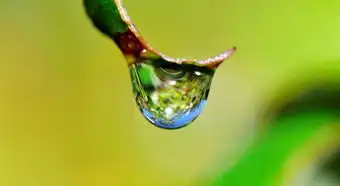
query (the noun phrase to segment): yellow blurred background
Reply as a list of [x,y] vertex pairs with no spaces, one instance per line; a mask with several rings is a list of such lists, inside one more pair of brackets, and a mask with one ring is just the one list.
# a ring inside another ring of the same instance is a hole
[[64,185],[99,186],[103,185],[126,186],[210,186],[218,174],[234,164],[252,142],[259,130],[261,123],[257,122],[261,112],[269,104],[267,100],[275,94],[285,94],[291,84],[315,78],[333,78],[339,75],[340,45],[340,0],[321,1],[293,0],[277,1],[253,0],[174,0],[168,1],[146,0],[123,0],[124,4],[134,22],[151,45],[168,55],[176,57],[203,58],[215,55],[234,46],[238,48],[237,52],[219,68],[214,78],[207,106],[200,117],[193,124],[180,130],[168,131],[157,128],[147,122],[141,115],[134,102],[126,62],[116,45],[95,29],[85,14],[81,0],[62,0],[54,1],[32,0],[1,0],[0,7],[0,186],[56,186]]

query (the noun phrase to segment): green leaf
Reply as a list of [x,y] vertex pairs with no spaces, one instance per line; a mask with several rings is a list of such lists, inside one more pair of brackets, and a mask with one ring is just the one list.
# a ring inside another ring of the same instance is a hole
[[84,0],[84,4],[85,8],[87,14],[93,22],[94,26],[107,36],[111,37],[117,33],[123,33],[128,31],[128,27],[127,25],[122,19],[117,6],[114,1],[115,0]]

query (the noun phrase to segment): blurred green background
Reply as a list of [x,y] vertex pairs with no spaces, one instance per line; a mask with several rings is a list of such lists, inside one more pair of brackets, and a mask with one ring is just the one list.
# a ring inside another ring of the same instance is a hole
[[[0,0],[0,7],[0,182],[0,186],[58,186],[63,185],[100,186],[104,185],[125,186],[211,186],[224,175],[224,183],[234,186],[259,185],[292,185],[290,181],[332,149],[338,148],[337,122],[326,115],[303,116],[292,121],[283,121],[285,127],[271,128],[264,121],[267,116],[265,110],[280,105],[312,82],[323,80],[337,80],[340,74],[340,23],[340,0],[321,1],[293,0],[278,1],[254,0],[175,0],[167,1],[145,0],[127,0],[123,1],[133,21],[150,44],[164,53],[173,57],[204,58],[215,55],[236,45],[239,50],[217,70],[207,106],[200,117],[188,127],[174,131],[161,130],[148,123],[139,112],[134,102],[126,62],[115,44],[95,29],[85,14],[81,0],[62,0],[54,1],[32,0]],[[271,99],[281,94],[281,99]]]

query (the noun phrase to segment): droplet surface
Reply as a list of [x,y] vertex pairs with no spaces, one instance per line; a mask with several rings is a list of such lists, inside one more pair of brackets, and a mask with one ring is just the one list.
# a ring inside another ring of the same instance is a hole
[[142,113],[150,122],[159,127],[169,129],[175,129],[183,127],[189,124],[199,116],[206,103],[210,88],[211,81],[215,70],[204,67],[200,67],[193,65],[189,65],[170,63],[161,58],[154,60],[144,60],[129,66],[135,99]]
[[172,58],[161,53],[150,46],[142,37],[135,26],[130,19],[120,0],[84,0],[84,6],[87,14],[96,28],[115,42],[123,54],[127,62],[130,73],[135,100],[144,117],[150,122],[156,126],[166,129],[177,129],[185,126],[189,124],[197,118],[206,104],[212,78],[218,66],[230,56],[236,49],[235,47],[217,56],[203,60],[190,60],[179,58]]

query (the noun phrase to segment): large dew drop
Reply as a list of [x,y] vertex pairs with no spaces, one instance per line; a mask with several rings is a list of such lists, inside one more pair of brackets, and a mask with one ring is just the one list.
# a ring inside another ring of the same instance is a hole
[[91,19],[96,28],[109,37],[117,44],[127,60],[130,73],[135,100],[143,115],[146,119],[156,126],[167,129],[177,129],[185,126],[189,124],[199,116],[206,103],[210,88],[211,81],[215,71],[219,64],[228,58],[235,50],[234,48],[215,57],[204,60],[197,60],[175,59],[167,56],[155,50],[146,43],[130,20],[120,0],[84,0],[84,4],[87,14]]
[[133,89],[136,101],[143,115],[152,123],[159,127],[170,129],[180,128],[189,124],[198,117],[206,103],[207,97],[209,92],[211,80],[215,71],[205,67],[198,67],[194,65],[179,65],[174,63],[170,63],[162,59],[156,60],[145,60],[134,64],[130,66],[130,72],[133,85]]

